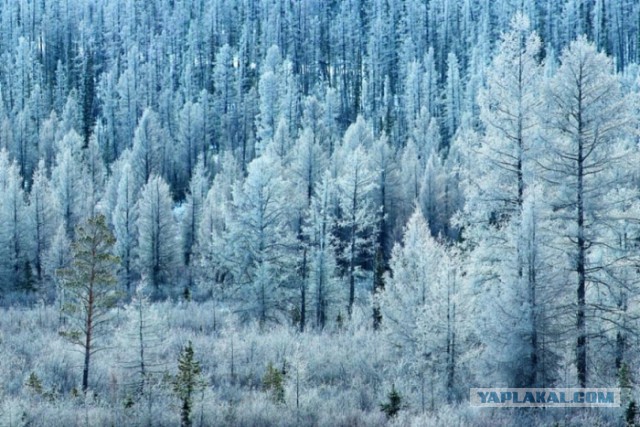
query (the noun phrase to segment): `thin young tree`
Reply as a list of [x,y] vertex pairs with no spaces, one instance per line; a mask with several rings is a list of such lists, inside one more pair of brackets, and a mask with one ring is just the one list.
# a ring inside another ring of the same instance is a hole
[[146,416],[150,424],[152,419],[157,387],[161,382],[163,365],[161,354],[163,349],[162,340],[165,332],[159,310],[150,303],[145,279],[143,278],[137,286],[131,301],[125,308],[126,323],[122,329],[121,339],[120,343],[123,367],[127,372],[126,385],[131,395],[131,401],[146,405]]
[[119,260],[113,253],[115,238],[108,228],[104,215],[99,215],[88,220],[77,227],[75,240],[72,245],[72,259],[70,267],[57,271],[62,280],[66,295],[66,304],[61,308],[68,321],[60,334],[73,344],[79,346],[84,355],[82,389],[85,393],[89,386],[89,378],[92,356],[102,349],[101,340],[109,331],[109,322],[111,318],[111,310],[117,301],[118,295],[116,288],[117,280],[116,276]]
[[181,427],[188,427],[192,426],[192,420],[193,398],[194,394],[204,386],[204,382],[201,378],[201,369],[199,361],[195,357],[193,347],[190,340],[187,345],[181,351],[178,361],[178,373],[173,379],[173,390],[181,401]]

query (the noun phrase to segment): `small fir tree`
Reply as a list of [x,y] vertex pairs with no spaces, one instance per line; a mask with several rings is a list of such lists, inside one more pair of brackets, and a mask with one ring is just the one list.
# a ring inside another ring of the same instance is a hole
[[263,390],[268,393],[270,393],[271,397],[275,403],[285,403],[284,379],[285,373],[275,368],[272,362],[269,362],[263,379]]
[[388,401],[382,404],[381,405],[381,410],[385,413],[388,418],[392,418],[403,408],[402,401],[402,397],[400,393],[396,389],[394,383],[391,390],[388,395]]
[[204,383],[201,378],[201,369],[199,361],[195,360],[194,351],[190,340],[180,353],[178,361],[178,373],[173,379],[173,390],[181,401],[181,427],[190,427],[192,424],[191,414],[192,416],[193,397],[197,391],[204,387]]

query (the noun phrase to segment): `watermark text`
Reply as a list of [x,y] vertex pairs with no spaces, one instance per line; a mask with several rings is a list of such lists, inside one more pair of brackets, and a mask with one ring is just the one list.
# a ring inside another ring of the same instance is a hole
[[476,407],[596,407],[620,407],[620,388],[471,388],[470,393],[470,405]]

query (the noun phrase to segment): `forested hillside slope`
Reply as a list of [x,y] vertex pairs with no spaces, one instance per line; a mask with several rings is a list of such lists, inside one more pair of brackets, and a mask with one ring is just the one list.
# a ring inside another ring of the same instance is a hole
[[[640,3],[633,0],[523,0],[0,0],[0,426],[126,425],[410,425],[621,424],[634,421],[640,363],[640,173]],[[624,387],[620,410],[519,411],[469,408],[469,387]]]

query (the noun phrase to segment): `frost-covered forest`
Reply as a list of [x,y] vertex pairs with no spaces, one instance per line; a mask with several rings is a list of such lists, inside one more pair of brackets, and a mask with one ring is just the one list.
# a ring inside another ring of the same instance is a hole
[[[265,426],[636,425],[640,368],[640,4],[636,0],[0,0],[0,426]],[[621,409],[518,410],[469,408],[469,387],[623,387]]]

